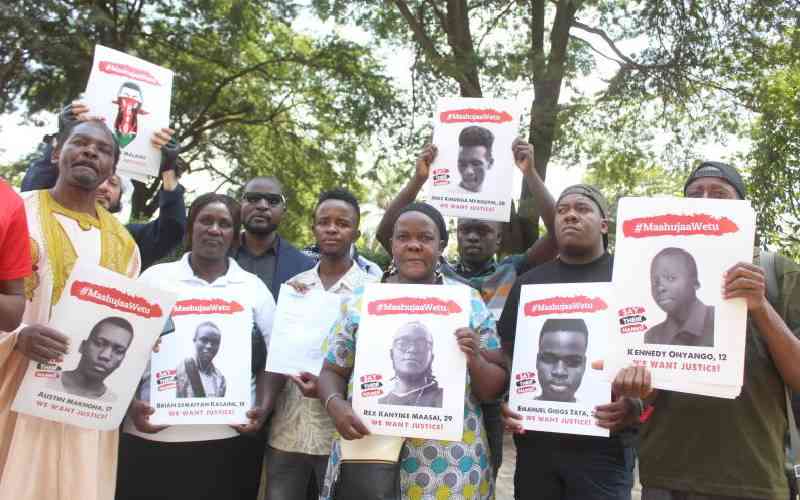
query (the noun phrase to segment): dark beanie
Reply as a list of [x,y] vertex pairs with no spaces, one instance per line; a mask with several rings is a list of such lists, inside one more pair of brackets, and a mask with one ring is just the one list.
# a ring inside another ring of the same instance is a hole
[[446,247],[448,240],[448,232],[444,218],[438,210],[430,204],[422,202],[413,202],[399,211],[397,218],[398,218],[403,214],[409,212],[419,212],[429,217],[436,225],[440,234],[440,238]]
[[[600,190],[593,186],[588,184],[578,184],[567,187],[563,190],[556,202],[556,206],[566,195],[576,194],[584,196],[592,200],[597,206],[603,218],[607,219],[609,218],[608,207],[608,203],[605,197]],[[602,236],[604,248],[608,249],[608,234],[604,234]]]
[[687,179],[683,191],[685,196],[689,185],[696,179],[706,177],[713,177],[721,179],[727,182],[734,188],[741,199],[746,199],[745,194],[746,190],[744,182],[740,174],[736,168],[730,165],[724,163],[712,161],[705,161],[698,165]]
[[563,190],[556,202],[556,204],[567,195],[574,194],[582,195],[592,200],[598,207],[603,218],[608,218],[608,202],[602,193],[594,186],[587,184],[577,184],[568,187]]

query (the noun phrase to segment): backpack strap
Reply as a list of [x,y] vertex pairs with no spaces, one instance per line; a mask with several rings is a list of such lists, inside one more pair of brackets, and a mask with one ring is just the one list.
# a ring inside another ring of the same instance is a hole
[[185,369],[195,397],[206,397],[206,396],[199,374],[198,368],[193,357],[185,360]]
[[759,257],[760,265],[765,272],[766,288],[766,293],[768,301],[777,309],[779,307],[780,295],[776,265],[776,253],[767,251],[761,251]]

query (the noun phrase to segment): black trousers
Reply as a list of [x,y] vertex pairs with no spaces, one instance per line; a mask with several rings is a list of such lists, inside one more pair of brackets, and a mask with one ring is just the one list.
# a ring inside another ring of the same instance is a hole
[[250,436],[242,436],[212,441],[169,443],[150,441],[121,432],[120,439],[116,500],[256,500],[264,449],[263,441]]
[[516,500],[630,500],[633,483],[633,471],[635,459],[634,449],[610,442],[603,446],[571,446],[567,444],[559,448],[552,448],[545,450],[522,445],[517,441],[517,460],[514,478]]

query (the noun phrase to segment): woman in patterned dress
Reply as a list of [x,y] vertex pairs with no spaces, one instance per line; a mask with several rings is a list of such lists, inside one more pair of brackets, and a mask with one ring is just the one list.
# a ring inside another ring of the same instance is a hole
[[[467,356],[467,369],[464,416],[464,432],[460,441],[445,441],[425,439],[406,439],[400,455],[400,485],[403,499],[492,499],[494,490],[487,438],[479,402],[497,400],[507,384],[507,374],[500,351],[494,320],[477,292],[472,290],[470,327],[458,329],[455,333],[460,348]],[[393,269],[386,273],[382,282],[438,285],[443,284],[466,286],[442,277],[436,267],[447,241],[446,227],[442,216],[435,208],[423,203],[414,203],[402,210],[395,223],[392,238]],[[363,438],[368,432],[344,395],[352,376],[361,302],[364,289],[356,291],[330,336],[328,353],[319,379],[320,398],[327,403],[327,410],[334,422],[341,438],[350,440]],[[337,438],[331,453],[322,498],[332,498],[331,489],[338,476],[341,453]]]

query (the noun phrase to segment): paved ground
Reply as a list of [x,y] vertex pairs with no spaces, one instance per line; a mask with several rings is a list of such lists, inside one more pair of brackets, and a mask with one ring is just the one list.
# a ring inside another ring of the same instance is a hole
[[[504,456],[503,463],[498,476],[496,494],[496,500],[513,500],[513,476],[515,468],[515,463],[516,453],[512,437],[510,433],[506,433],[504,437]],[[641,487],[638,482],[638,475],[632,493],[632,500],[640,500]]]

